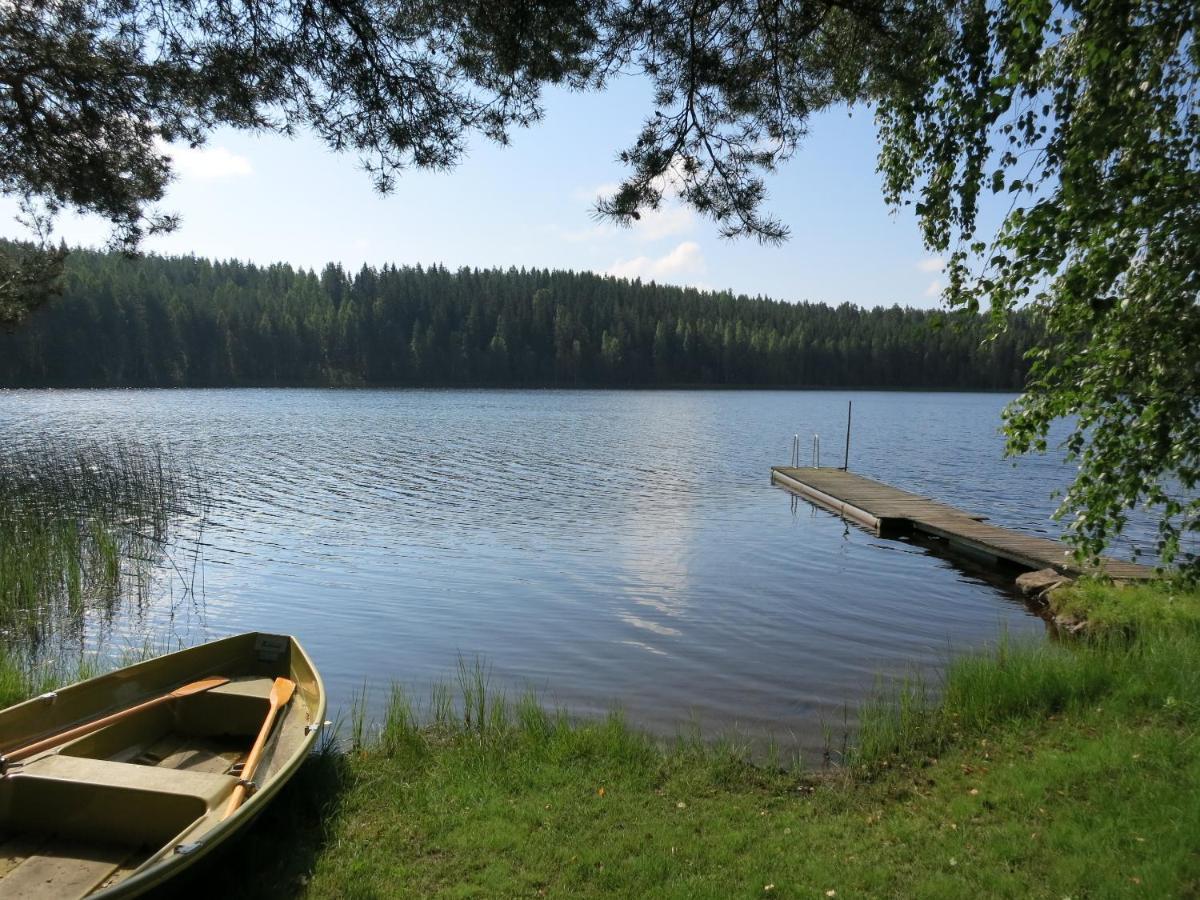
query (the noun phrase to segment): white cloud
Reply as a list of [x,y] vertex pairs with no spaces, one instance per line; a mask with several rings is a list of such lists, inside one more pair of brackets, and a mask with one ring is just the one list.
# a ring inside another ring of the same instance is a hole
[[628,229],[603,220],[588,227],[574,230],[551,226],[563,240],[572,243],[583,243],[610,240],[624,235],[644,244],[694,231],[698,223],[698,216],[691,208],[677,202],[666,202],[659,209],[642,211],[639,218],[633,221]]
[[939,279],[934,279],[927,287],[924,293],[925,296],[930,297],[936,297],[940,295],[942,291],[942,285]]
[[[677,156],[663,173],[652,181],[651,186],[666,197],[679,197],[680,188],[685,182],[684,174],[681,160]],[[576,189],[573,193],[573,198],[578,199],[593,201],[601,197],[608,197],[616,193],[621,186],[620,182],[605,182],[593,186]]]
[[633,234],[640,240],[651,241],[674,235],[686,233],[692,231],[696,225],[697,217],[692,209],[677,203],[669,203],[656,210],[649,210],[642,213],[640,218],[632,227]]
[[570,243],[584,243],[611,240],[625,235],[640,243],[648,243],[691,232],[696,228],[699,219],[693,210],[681,204],[671,203],[654,210],[643,211],[638,219],[627,228],[621,227],[606,221],[600,221],[588,227],[574,230],[555,228],[561,238]]
[[[698,223],[698,217],[694,210],[679,200],[678,188],[683,182],[682,168],[677,161],[671,165],[663,175],[656,179],[654,187],[664,194],[663,202],[658,209],[640,210],[640,217],[632,222],[629,229],[623,229],[603,221],[588,229],[563,232],[563,237],[571,243],[609,238],[624,232],[641,242],[650,242],[693,231]],[[572,196],[577,201],[594,202],[602,198],[611,197],[621,187],[615,181],[575,190]]]
[[162,143],[159,148],[160,152],[171,158],[174,168],[182,177],[208,181],[242,177],[253,175],[253,168],[250,161],[247,157],[234,153],[224,146],[194,147],[183,145],[170,145]]
[[926,272],[941,272],[945,265],[944,260],[939,257],[932,257],[924,260],[917,264],[917,268],[921,271]]
[[618,260],[608,268],[607,273],[619,277],[632,279],[637,278],[691,283],[695,283],[694,277],[703,274],[707,268],[699,243],[685,240],[668,253],[660,257],[640,256],[625,260]]
[[608,182],[591,187],[579,188],[572,192],[573,199],[585,201],[595,201],[600,198],[609,196],[615,193],[619,187],[619,184],[615,182]]

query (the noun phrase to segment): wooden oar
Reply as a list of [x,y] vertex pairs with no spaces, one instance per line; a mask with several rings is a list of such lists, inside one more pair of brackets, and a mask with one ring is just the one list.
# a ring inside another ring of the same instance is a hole
[[289,702],[296,688],[295,682],[279,676],[274,682],[269,697],[269,710],[258,735],[243,766],[240,779],[228,803],[223,819],[227,818],[235,812],[244,800],[261,757],[270,731],[280,709]]
[[166,703],[172,700],[200,693],[228,683],[231,679],[221,676],[212,676],[182,686],[168,693],[146,701],[124,710],[113,713],[48,737],[39,741],[0,755],[0,774],[4,771],[10,764],[79,737],[92,733],[106,726],[123,720],[144,711]]

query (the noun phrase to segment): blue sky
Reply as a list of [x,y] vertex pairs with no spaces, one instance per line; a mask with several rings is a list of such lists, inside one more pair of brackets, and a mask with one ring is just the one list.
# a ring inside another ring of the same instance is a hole
[[[449,173],[407,172],[391,195],[379,196],[353,156],[331,154],[319,141],[218,131],[203,149],[173,148],[178,175],[162,207],[183,215],[178,231],[147,241],[146,250],[319,267],[332,259],[356,270],[362,263],[441,263],[449,267],[529,266],[576,269],[795,300],[872,305],[936,306],[940,263],[925,252],[911,212],[893,212],[884,204],[875,165],[877,146],[871,111],[838,109],[815,118],[801,151],[770,180],[768,210],[791,226],[792,239],[777,248],[721,239],[712,224],[679,205],[671,205],[628,230],[597,223],[590,214],[595,195],[623,175],[615,154],[630,143],[651,103],[645,84],[629,78],[601,94],[548,93],[545,121],[515,134],[508,148],[476,140],[464,164]],[[57,230],[71,244],[101,245],[106,237],[105,223],[67,217]],[[12,202],[0,200],[3,234],[20,235]]]

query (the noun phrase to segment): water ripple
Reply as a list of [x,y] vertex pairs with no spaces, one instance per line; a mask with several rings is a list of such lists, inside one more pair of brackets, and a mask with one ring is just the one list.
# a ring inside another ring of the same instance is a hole
[[[391,679],[415,688],[451,676],[457,655],[482,655],[493,665],[496,684],[512,691],[534,688],[581,713],[603,712],[615,701],[639,724],[669,734],[695,720],[708,734],[730,729],[794,740],[811,753],[820,743],[821,723],[839,722],[883,677],[936,671],[950,653],[994,641],[999,633],[1040,634],[1044,626],[995,578],[912,543],[881,540],[770,485],[769,465],[786,462],[793,434],[821,433],[837,464],[844,442],[845,393],[413,391],[0,391],[0,434],[17,442],[43,434],[142,439],[167,445],[209,474],[214,505],[202,536],[202,597],[192,608],[167,599],[111,622],[112,635],[135,644],[147,636],[189,643],[252,628],[297,634],[318,660],[337,710],[366,684],[380,702]],[[856,394],[851,468],[1031,532],[1050,533],[1051,491],[1063,488],[1067,472],[1053,458],[1004,463],[996,427],[1005,398],[997,395]],[[1149,525],[1136,521],[1131,542],[1150,543]]]

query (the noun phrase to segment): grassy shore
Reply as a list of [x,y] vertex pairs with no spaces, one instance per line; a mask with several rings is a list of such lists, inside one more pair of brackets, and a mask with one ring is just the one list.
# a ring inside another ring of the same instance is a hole
[[1194,897],[1200,888],[1200,591],[1164,585],[1126,590],[1089,584],[1054,598],[1055,607],[1098,616],[1086,636],[1037,645],[1002,642],[990,653],[953,662],[935,703],[913,684],[865,711],[860,746],[843,767],[819,773],[752,764],[734,747],[683,742],[662,748],[618,719],[575,723],[526,701],[493,704],[474,672],[466,672],[457,704],[441,693],[426,705],[423,718],[398,691],[384,726],[349,749],[315,759],[239,846],[201,869],[181,886],[185,892],[239,896],[389,897],[765,897]]

